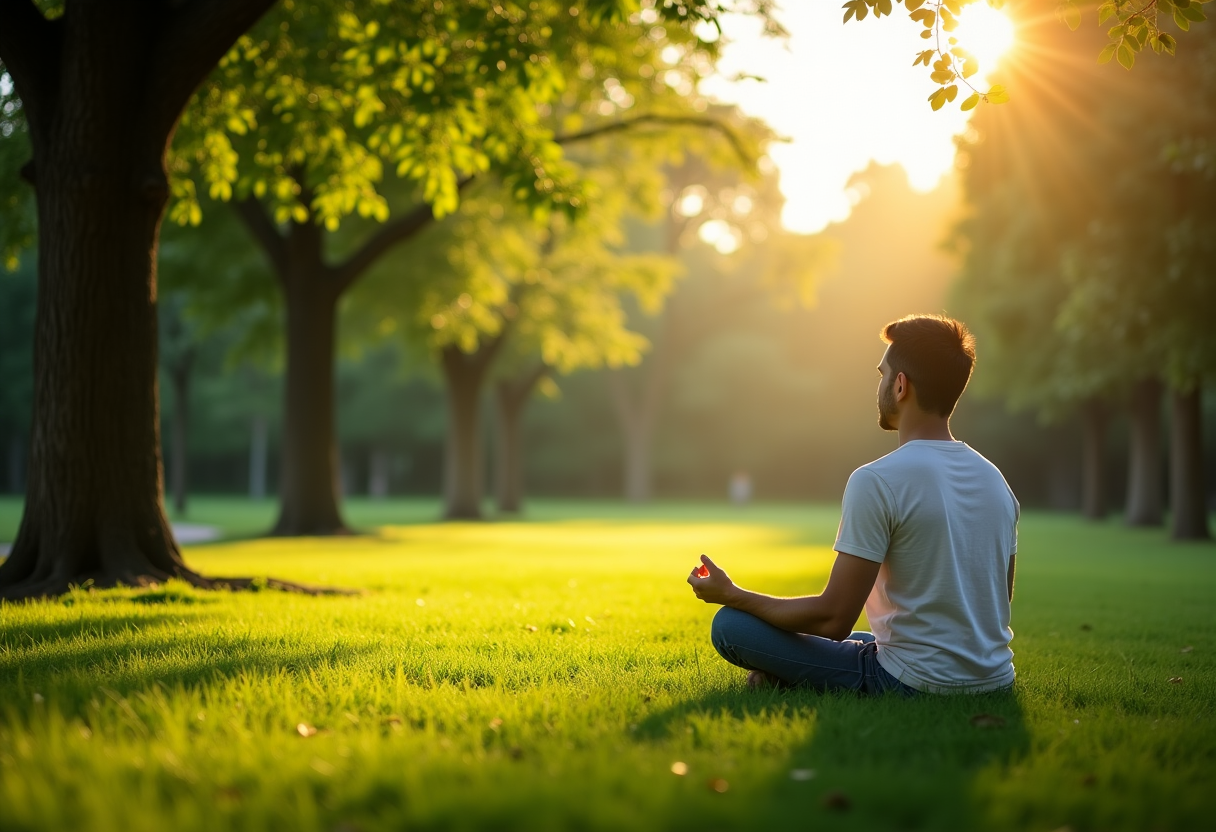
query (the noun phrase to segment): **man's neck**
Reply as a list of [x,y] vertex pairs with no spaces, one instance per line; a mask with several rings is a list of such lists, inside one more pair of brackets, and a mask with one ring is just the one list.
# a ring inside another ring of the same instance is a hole
[[912,414],[904,414],[905,418],[901,418],[898,430],[898,443],[901,447],[909,441],[920,440],[955,441],[950,429],[948,417],[940,417],[926,416],[906,418]]

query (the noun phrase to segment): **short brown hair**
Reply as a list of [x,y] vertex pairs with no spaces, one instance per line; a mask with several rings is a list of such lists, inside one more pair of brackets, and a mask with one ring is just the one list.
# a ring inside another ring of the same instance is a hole
[[947,317],[936,315],[910,315],[887,324],[881,331],[881,339],[891,346],[886,357],[892,373],[903,372],[914,387],[920,409],[943,416],[950,416],[970,378],[975,362],[975,339],[964,323]]

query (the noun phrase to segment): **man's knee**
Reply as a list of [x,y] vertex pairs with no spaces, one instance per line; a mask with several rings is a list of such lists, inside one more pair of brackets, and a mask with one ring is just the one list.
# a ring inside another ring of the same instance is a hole
[[754,622],[755,618],[750,614],[728,607],[723,607],[716,613],[711,626],[711,640],[713,645],[721,655],[729,661],[736,662],[731,648],[738,643],[743,631],[749,623]]

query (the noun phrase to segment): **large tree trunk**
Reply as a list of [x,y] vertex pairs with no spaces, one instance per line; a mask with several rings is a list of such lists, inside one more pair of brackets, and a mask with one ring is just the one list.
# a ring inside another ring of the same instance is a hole
[[1125,520],[1129,526],[1160,526],[1163,522],[1162,453],[1161,434],[1161,410],[1163,386],[1155,377],[1141,380],[1134,388],[1130,411],[1129,450],[1129,463]]
[[498,352],[503,340],[501,335],[483,342],[476,352],[467,355],[455,346],[444,347],[441,356],[441,365],[445,379],[448,405],[448,421],[445,448],[445,519],[482,519],[482,501],[484,490],[484,477],[480,414],[481,394],[487,372]]
[[174,396],[174,415],[172,426],[173,463],[171,467],[172,475],[172,492],[175,511],[179,517],[184,517],[187,511],[188,491],[188,447],[190,380],[193,364],[193,351],[187,351],[170,371]]
[[286,536],[348,534],[338,506],[339,480],[339,461],[335,429],[334,370],[337,287],[321,258],[321,228],[310,224],[293,224],[288,239],[288,267],[280,277],[286,304],[287,354],[281,482],[279,486],[280,514],[272,534]]
[[152,5],[126,0],[69,3],[59,19],[47,22],[32,3],[18,0],[0,5],[0,53],[25,105],[34,157],[25,172],[36,188],[39,230],[39,280],[34,343],[35,391],[25,511],[10,556],[0,567],[0,597],[15,598],[60,593],[79,583],[144,585],[176,576],[203,586],[212,583],[186,568],[163,511],[157,380],[156,241],[168,191],[164,162],[167,143],[189,94],[223,52],[270,4],[270,0]]
[[524,455],[522,431],[522,413],[536,386],[549,371],[548,367],[541,363],[537,368],[514,379],[499,381],[495,389],[496,419],[495,491],[497,510],[501,513],[521,513],[524,493]]
[[1205,481],[1203,465],[1202,418],[1202,389],[1197,384],[1190,392],[1173,391],[1171,414],[1171,445],[1170,498],[1172,518],[1171,535],[1176,540],[1210,540],[1207,514]]
[[1105,518],[1108,510],[1106,480],[1105,447],[1106,443],[1107,411],[1105,404],[1097,400],[1091,400],[1081,407],[1083,453],[1082,486],[1082,512],[1084,517],[1090,520],[1101,520]]

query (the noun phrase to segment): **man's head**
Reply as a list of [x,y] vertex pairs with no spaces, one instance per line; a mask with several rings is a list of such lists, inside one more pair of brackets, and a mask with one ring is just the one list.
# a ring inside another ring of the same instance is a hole
[[878,391],[879,425],[885,430],[897,430],[900,411],[908,406],[914,406],[927,414],[945,418],[949,417],[968,382],[975,362],[974,338],[963,323],[947,317],[932,315],[913,315],[891,322],[883,328],[880,338],[889,345],[879,367],[882,378]]

